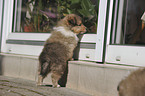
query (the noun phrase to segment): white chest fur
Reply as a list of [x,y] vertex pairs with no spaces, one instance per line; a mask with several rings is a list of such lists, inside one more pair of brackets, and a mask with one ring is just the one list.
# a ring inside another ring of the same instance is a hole
[[66,37],[75,37],[76,41],[78,41],[79,40],[75,33],[74,34],[71,30],[67,30],[62,26],[58,26],[60,27],[54,27],[53,29],[57,31],[58,32],[59,32],[65,36]]

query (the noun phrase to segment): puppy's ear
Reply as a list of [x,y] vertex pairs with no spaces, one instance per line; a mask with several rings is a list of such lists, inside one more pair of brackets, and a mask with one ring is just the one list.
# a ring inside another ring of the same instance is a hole
[[81,18],[80,16],[74,14],[70,14],[68,15],[62,20],[65,21],[67,25],[72,25],[73,26],[77,25],[77,26],[81,24],[82,23]]

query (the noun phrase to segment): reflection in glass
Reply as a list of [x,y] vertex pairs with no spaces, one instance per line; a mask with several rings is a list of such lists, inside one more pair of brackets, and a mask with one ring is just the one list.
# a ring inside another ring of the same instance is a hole
[[114,16],[113,14],[114,19],[112,25],[113,25],[112,29],[112,33],[111,44],[137,44],[141,45],[141,44],[145,45],[145,28],[144,23],[145,21],[140,18],[143,16],[143,15],[145,11],[145,0],[115,0],[114,5]]
[[87,27],[87,31],[90,33],[96,33],[97,20],[98,16],[98,10],[99,0],[15,0],[15,8],[13,24],[13,32],[50,32],[50,31],[54,25],[55,26],[57,21],[62,18],[66,16],[68,14],[76,14],[82,17],[84,25]]

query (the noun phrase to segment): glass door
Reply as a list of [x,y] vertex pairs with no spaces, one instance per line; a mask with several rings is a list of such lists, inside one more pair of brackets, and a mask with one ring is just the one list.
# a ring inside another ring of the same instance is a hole
[[128,65],[141,66],[145,66],[145,58],[144,60],[145,54],[145,17],[144,19],[145,13],[145,5],[144,7],[145,1],[143,0],[112,0],[112,6],[111,15],[109,18],[111,27],[108,27],[107,49],[106,52],[106,62],[109,63],[123,64]]

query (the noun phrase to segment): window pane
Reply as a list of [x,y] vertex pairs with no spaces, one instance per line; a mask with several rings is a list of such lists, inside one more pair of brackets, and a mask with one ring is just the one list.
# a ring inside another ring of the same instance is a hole
[[84,25],[87,27],[87,32],[90,33],[96,33],[97,20],[98,16],[98,12],[99,0],[15,0],[15,8],[13,24],[13,32],[50,32],[50,31],[54,25],[55,26],[57,21],[64,17],[68,14],[76,14],[82,17]]
[[145,45],[145,30],[144,26],[145,22],[144,24],[145,21],[140,18],[143,16],[143,15],[145,11],[145,0],[113,0],[115,1],[114,4],[114,19],[112,25],[113,23],[112,33],[111,44],[130,44],[141,45]]

